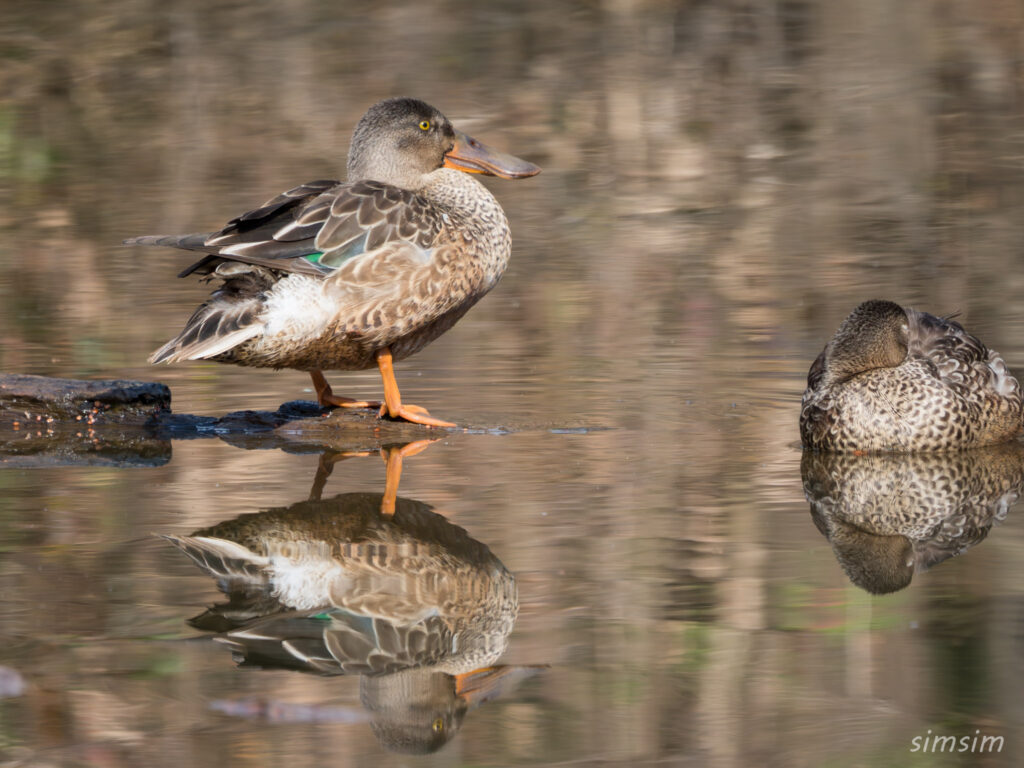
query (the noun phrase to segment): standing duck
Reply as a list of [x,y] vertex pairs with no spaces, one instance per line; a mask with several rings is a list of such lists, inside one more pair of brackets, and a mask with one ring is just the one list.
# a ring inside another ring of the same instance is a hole
[[810,449],[845,452],[956,450],[1012,440],[1022,430],[1022,395],[1019,383],[1012,375],[1001,357],[953,320],[906,308],[885,300],[868,300],[854,309],[810,368],[800,416],[800,431],[803,444]]
[[[320,405],[336,407],[380,407],[380,415],[431,426],[455,426],[430,416],[426,409],[402,402],[393,371],[392,362],[408,357],[447,331],[499,281],[510,256],[510,232],[504,212],[490,192],[468,174],[477,173],[515,180],[540,173],[540,167],[492,149],[456,129],[437,109],[417,99],[393,98],[374,104],[356,125],[348,158],[348,181],[318,180],[298,186],[235,218],[218,232],[176,236],[145,236],[124,241],[130,245],[163,245],[201,252],[205,255],[178,276],[203,275],[223,281],[208,300],[198,307],[179,334],[151,355],[151,363],[204,359],[255,367],[309,370]],[[384,404],[335,396],[322,371],[362,370],[378,366],[384,383]]]

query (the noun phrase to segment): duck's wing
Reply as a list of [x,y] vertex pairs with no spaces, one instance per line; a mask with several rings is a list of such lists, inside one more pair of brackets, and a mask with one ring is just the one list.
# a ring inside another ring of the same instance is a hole
[[233,219],[217,232],[176,235],[147,235],[124,240],[125,245],[151,245],[171,247],[201,252],[207,255],[180,272],[179,278],[195,273],[202,275],[209,274],[227,260],[265,267],[285,272],[319,275],[324,271],[305,258],[316,249],[311,246],[317,231],[306,234],[298,231],[293,225],[312,206],[321,198],[344,186],[336,180],[319,180],[300,185],[276,196],[259,207]]
[[413,192],[373,181],[342,183],[332,180],[318,180],[298,186],[235,218],[217,232],[167,236],[143,236],[124,241],[129,245],[160,245],[202,252],[206,255],[180,273],[179,278],[192,274],[208,275],[226,261],[263,267],[282,273],[295,273],[323,276],[352,258],[393,242],[411,243],[421,248],[428,248],[442,227],[442,220],[426,199]]
[[975,390],[992,390],[1003,395],[1019,392],[1019,385],[998,353],[989,349],[976,337],[969,333],[957,322],[948,317],[942,318],[924,312],[906,310],[910,321],[908,345],[910,354],[927,359],[934,365],[939,378],[948,385],[954,387],[965,387]]
[[413,192],[377,182],[364,181],[346,185],[334,195],[317,201],[304,212],[303,221],[320,220],[315,239],[316,252],[320,254],[315,262],[322,267],[337,268],[364,253],[374,252],[386,245],[414,245],[421,249],[427,249],[432,245],[443,227],[444,217],[426,198]]
[[951,372],[960,367],[987,360],[989,351],[981,341],[969,333],[957,322],[950,317],[939,317],[923,312],[907,310],[910,321],[908,344],[911,352],[927,358],[942,366],[943,371]]

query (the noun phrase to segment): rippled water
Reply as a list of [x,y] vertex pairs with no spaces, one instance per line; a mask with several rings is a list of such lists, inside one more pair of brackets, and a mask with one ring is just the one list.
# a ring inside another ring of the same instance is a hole
[[[341,174],[350,130],[367,105],[388,94],[424,97],[476,136],[544,167],[536,179],[489,183],[512,221],[513,261],[501,284],[444,337],[397,369],[404,396],[465,427],[404,460],[393,522],[383,517],[386,463],[377,454],[339,460],[328,477],[318,451],[243,448],[216,437],[177,441],[150,466],[28,466],[5,435],[0,473],[0,757],[5,765],[371,765],[653,764],[734,766],[1017,765],[1021,760],[1024,534],[1017,502],[1024,472],[1020,446],[930,462],[802,457],[795,423],[807,368],[839,322],[859,300],[880,296],[959,319],[1024,372],[1021,14],[1012,4],[954,2],[878,3],[381,3],[143,3],[9,4],[0,9],[0,360],[4,372],[167,381],[179,413],[215,414],[312,397],[307,375],[196,364],[154,369],[144,362],[206,294],[205,286],[174,278],[188,257],[119,247],[132,234],[210,229],[295,183]],[[247,516],[249,552],[199,567],[162,536],[185,536]],[[258,574],[271,557],[290,597],[272,600],[216,570]],[[332,374],[336,392],[379,398],[376,373]],[[329,581],[339,552],[372,575]],[[291,545],[268,544],[257,533],[266,522]],[[1001,752],[980,754],[982,737],[1001,737]],[[517,608],[493,596],[514,582]],[[214,622],[188,621],[227,601]]]

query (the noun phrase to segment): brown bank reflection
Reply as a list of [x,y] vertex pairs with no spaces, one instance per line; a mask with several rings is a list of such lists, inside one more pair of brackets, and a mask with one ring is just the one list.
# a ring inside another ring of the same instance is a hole
[[853,583],[874,594],[892,593],[909,586],[914,574],[923,572],[953,556],[960,555],[986,538],[994,523],[1002,520],[1021,495],[1024,484],[1024,446],[1014,443],[975,450],[944,454],[879,454],[865,455],[804,453],[801,467],[804,493],[811,506],[812,519],[820,532],[828,538],[839,564]]
[[[489,548],[422,502],[396,496],[401,458],[427,446],[420,443],[384,448],[388,480],[385,493],[345,493],[324,499],[320,495],[333,462],[354,454],[325,453],[309,500],[244,516],[183,536],[165,536],[215,580],[227,599],[189,620],[192,627],[216,634],[214,639],[230,648],[239,667],[286,669],[322,676],[360,675],[360,701],[368,714],[363,719],[348,713],[301,712],[301,719],[368,720],[381,745],[392,751],[423,753],[437,751],[459,731],[468,711],[509,691],[541,668],[495,665],[505,651],[519,609],[515,578]],[[295,719],[285,705],[220,701],[213,706],[230,714]]]

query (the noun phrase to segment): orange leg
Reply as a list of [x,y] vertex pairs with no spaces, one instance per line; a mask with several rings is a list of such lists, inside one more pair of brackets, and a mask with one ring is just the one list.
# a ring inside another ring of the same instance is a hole
[[414,405],[403,405],[393,370],[392,355],[390,349],[386,347],[376,353],[377,362],[383,381],[385,396],[385,403],[381,406],[379,415],[383,416],[386,412],[394,420],[400,418],[410,422],[428,426],[447,427],[455,427],[455,424],[430,417],[429,412],[424,408]]
[[315,370],[310,373],[319,404],[326,407],[359,408],[377,408],[381,406],[380,401],[362,401],[334,395],[329,384],[320,370]]
[[435,439],[421,440],[406,444],[399,447],[391,446],[381,449],[381,454],[386,462],[386,472],[385,491],[381,503],[381,515],[389,517],[394,515],[403,459],[408,456],[414,456],[427,448]]

